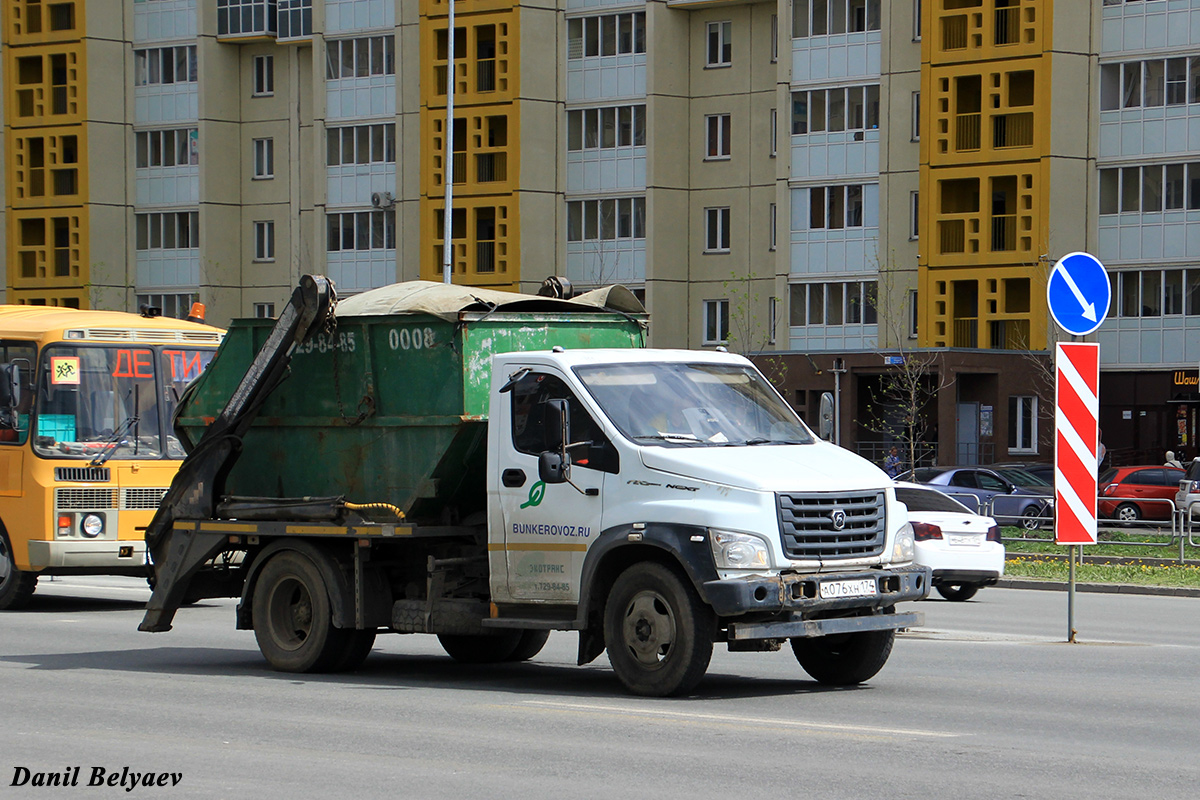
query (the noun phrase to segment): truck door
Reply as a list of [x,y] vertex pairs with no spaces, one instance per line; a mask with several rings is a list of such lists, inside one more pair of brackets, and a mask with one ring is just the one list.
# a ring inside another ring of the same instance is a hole
[[[573,603],[579,601],[581,572],[588,545],[600,532],[605,477],[616,472],[616,453],[593,417],[561,378],[547,371],[529,371],[511,386],[507,435],[502,435],[498,454],[500,506],[503,520],[509,591],[513,598]],[[554,399],[568,399],[571,426],[569,451],[572,461],[569,483],[547,484],[539,479],[538,463],[540,454],[547,449],[546,401]]]

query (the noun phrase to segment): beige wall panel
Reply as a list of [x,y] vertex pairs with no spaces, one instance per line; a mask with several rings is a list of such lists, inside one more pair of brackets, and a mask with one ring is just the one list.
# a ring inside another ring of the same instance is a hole
[[691,119],[691,103],[685,98],[660,95],[647,97],[647,185],[657,187],[682,188],[688,187],[693,146],[690,135],[690,125],[682,125],[679,121]]
[[687,281],[688,277],[689,216],[688,207],[689,197],[687,192],[665,189],[656,189],[647,193],[647,280]]
[[1098,80],[1099,73],[1091,57],[1087,55],[1054,53],[1050,66],[1050,97],[1040,99],[1053,110],[1049,117],[1051,126],[1050,151],[1051,156],[1082,157],[1095,156],[1089,150],[1088,134],[1091,129],[1098,133],[1098,115],[1092,111],[1098,108],[1098,86],[1092,80]]
[[519,29],[521,62],[519,66],[519,80],[520,98],[525,99],[558,100],[560,95],[560,73],[565,83],[565,74],[549,68],[549,64],[559,64],[560,59],[565,59],[565,43],[559,40],[560,16],[553,8],[533,8],[522,5],[519,10]]
[[[559,144],[565,141],[565,135],[560,129],[561,107],[557,102],[522,100],[512,108],[519,113],[520,159],[519,188],[543,192],[554,192],[558,190],[558,152],[564,148]],[[509,150],[515,150],[513,143],[515,131],[509,129]],[[522,228],[529,223],[522,221]]]
[[[689,118],[690,138],[691,187],[698,190],[729,187],[745,183],[749,174],[752,148],[750,102],[750,94],[698,98],[691,102]],[[730,114],[731,137],[729,157],[708,157],[708,117]]]
[[565,223],[560,224],[559,219],[561,204],[557,194],[534,192],[519,192],[518,197],[519,218],[521,222],[520,261],[521,291],[535,293],[543,280],[549,276],[565,274],[565,263],[559,260],[557,230],[565,228]]
[[[755,57],[752,44],[752,16],[748,7],[730,6],[691,12],[690,80],[692,97],[747,93],[751,88],[751,76],[755,68]],[[731,62],[729,66],[707,66],[707,29],[709,23],[717,23],[727,21],[732,23],[732,33]],[[765,50],[761,57],[763,70],[767,65],[767,54]]]
[[[786,177],[785,165],[781,159],[785,156],[780,152],[789,142],[789,138],[779,126],[779,115],[790,111],[790,101],[780,106],[779,95],[773,86],[763,91],[757,91],[748,97],[748,116],[745,128],[747,132],[744,138],[738,138],[739,124],[734,120],[733,148],[735,157],[739,151],[744,151],[747,161],[749,180],[754,185],[773,184],[777,177]],[[771,109],[777,110],[776,147],[776,157],[771,156]]]
[[687,96],[689,92],[690,36],[690,14],[667,8],[665,3],[647,3],[647,94],[654,95]]
[[[201,144],[200,195],[201,203],[237,204],[241,202],[241,191],[243,176],[243,165],[247,163],[242,146],[228,146],[232,143],[240,142],[242,135],[236,123],[212,121],[203,121],[203,115],[199,127],[199,135]],[[277,163],[277,171],[282,167]],[[246,171],[247,176],[253,173]]]
[[[243,212],[239,206],[202,203],[200,209],[201,285],[237,287],[243,284],[243,266],[249,262],[244,256],[246,251],[242,241],[250,234],[243,225]],[[230,315],[238,313],[240,303],[223,312]]]
[[[235,87],[237,93],[234,97],[240,104],[240,119],[244,122],[287,119],[293,112],[295,92],[297,82],[293,73],[299,49],[268,44],[235,46],[224,45],[222,49],[238,54],[237,67],[238,82],[224,85],[224,92],[232,95]],[[273,55],[274,95],[254,96],[255,56]],[[308,96],[307,86],[301,77],[301,97]],[[205,83],[201,82],[201,88],[205,92]]]
[[398,280],[417,280],[420,276],[419,266],[420,262],[422,241],[420,234],[420,204],[416,199],[399,202],[396,207],[397,219],[397,238]]
[[86,208],[91,236],[87,244],[88,249],[90,294],[93,307],[114,310],[135,309],[132,304],[133,294],[130,290],[136,278],[134,243],[129,237],[134,229],[134,219],[128,208],[119,204],[89,204]]
[[[242,112],[243,97],[249,97],[251,75],[247,72],[244,85],[241,67],[241,46],[229,44],[219,44],[215,38],[200,38],[197,42],[198,73],[200,77],[199,88],[199,115],[201,119],[226,120],[238,120]],[[279,87],[279,74],[276,70],[276,91],[278,97]]]
[[131,116],[131,108],[127,108],[127,97],[132,97],[133,73],[126,74],[126,64],[133,62],[124,42],[89,39],[85,41],[85,52],[87,80],[86,116],[89,121],[98,121],[122,123]]

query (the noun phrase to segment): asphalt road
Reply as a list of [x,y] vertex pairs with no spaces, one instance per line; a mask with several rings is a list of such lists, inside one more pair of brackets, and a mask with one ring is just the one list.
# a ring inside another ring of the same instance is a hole
[[[861,688],[830,690],[807,679],[789,653],[731,654],[718,646],[709,674],[693,697],[654,701],[625,695],[603,657],[585,668],[574,666],[576,635],[557,633],[536,660],[520,665],[469,668],[448,660],[431,636],[383,636],[363,668],[353,675],[308,677],[273,673],[264,666],[251,633],[233,630],[232,601],[210,602],[181,611],[170,634],[137,633],[146,591],[135,582],[110,577],[43,581],[32,610],[0,615],[0,797],[316,798],[729,798],[741,795],[792,798],[1183,798],[1200,787],[1200,599],[1080,594],[1075,611],[1079,643],[1066,644],[1066,594],[987,588],[969,603],[922,602],[927,625],[902,635],[884,672]],[[164,788],[86,787],[98,766],[105,775],[175,773]],[[13,787],[25,774],[70,771],[79,766],[78,787]]]

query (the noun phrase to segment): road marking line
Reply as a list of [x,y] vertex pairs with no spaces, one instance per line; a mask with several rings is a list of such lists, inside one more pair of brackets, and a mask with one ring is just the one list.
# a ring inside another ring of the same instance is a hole
[[880,734],[934,738],[958,738],[961,734],[934,731],[873,726],[810,722],[796,720],[729,715],[633,708],[603,705],[531,700],[522,704],[554,709],[601,712],[635,716],[652,716],[672,719],[758,725],[832,731],[846,733]]

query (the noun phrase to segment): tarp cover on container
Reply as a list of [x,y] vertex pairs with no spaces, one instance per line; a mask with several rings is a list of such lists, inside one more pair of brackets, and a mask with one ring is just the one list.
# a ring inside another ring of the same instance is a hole
[[614,311],[629,314],[646,314],[644,307],[627,288],[617,285],[600,288],[566,300],[474,287],[426,281],[409,281],[377,288],[339,301],[335,312],[338,317],[375,315],[426,314],[448,321],[457,321],[461,312],[544,312]]

